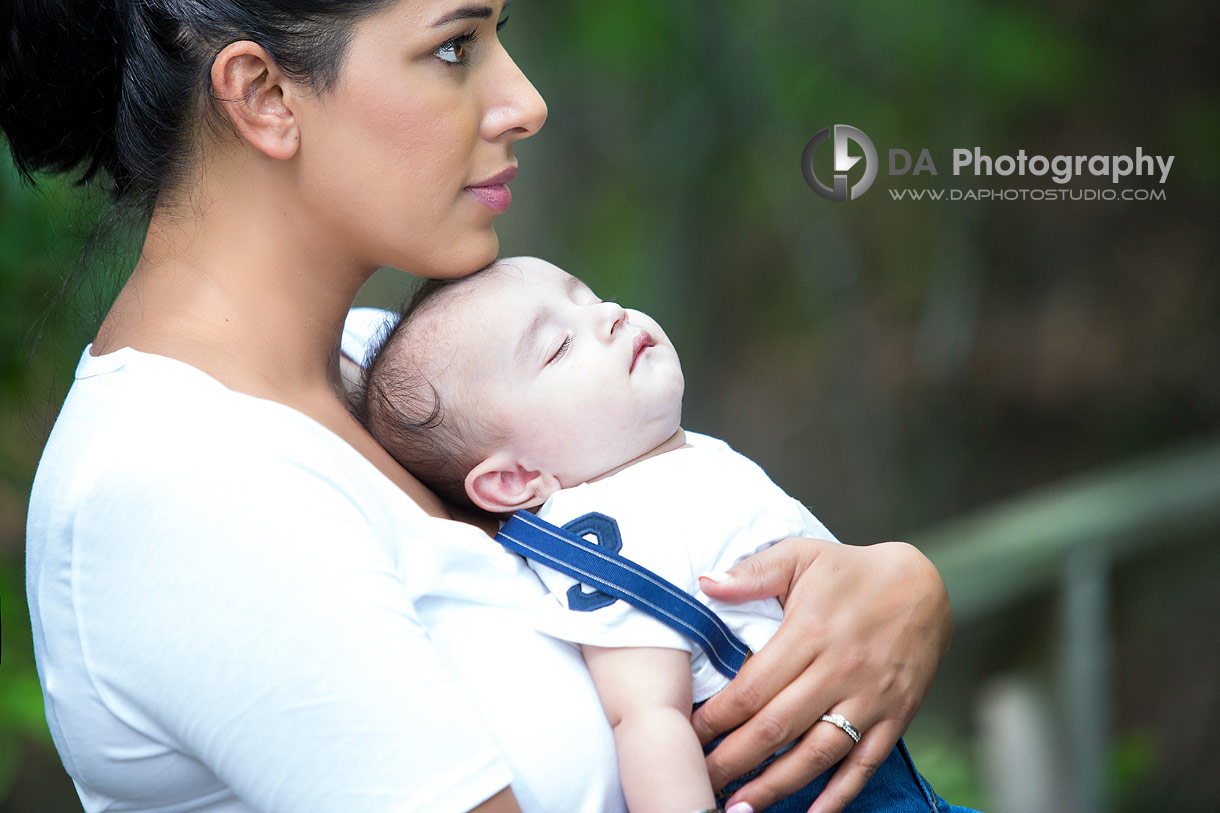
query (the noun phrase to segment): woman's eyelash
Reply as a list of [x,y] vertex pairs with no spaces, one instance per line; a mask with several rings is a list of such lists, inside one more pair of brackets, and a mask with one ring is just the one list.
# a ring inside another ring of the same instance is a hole
[[547,362],[549,364],[556,361],[565,354],[570,347],[572,341],[572,337],[569,333],[565,338],[562,344]]
[[[435,52],[442,62],[451,65],[465,66],[470,62],[465,50],[478,40],[478,29],[476,28],[454,37],[441,45]],[[496,23],[496,30],[500,31],[508,21],[510,17],[506,16]],[[449,59],[439,55],[448,52],[454,57]]]
[[[469,57],[465,52],[478,38],[478,32],[477,28],[456,36],[442,44],[435,52],[438,58],[446,64],[463,66],[469,64]],[[451,54],[453,58],[447,58],[441,54]]]

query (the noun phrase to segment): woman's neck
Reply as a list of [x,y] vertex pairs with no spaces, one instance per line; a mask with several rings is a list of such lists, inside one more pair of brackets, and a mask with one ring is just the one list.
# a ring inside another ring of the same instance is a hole
[[126,346],[178,359],[212,376],[230,389],[285,404],[314,419],[351,444],[429,513],[443,518],[449,515],[440,500],[395,462],[352,417],[336,395],[337,351],[345,316],[358,290],[375,269],[343,249],[344,243],[299,207],[289,175],[280,164],[233,152],[204,162],[208,170],[190,186],[190,196],[158,206],[151,220],[139,261],[100,328],[92,351],[98,355]]
[[283,401],[291,395],[326,386],[345,315],[358,289],[374,268],[360,267],[334,247],[338,241],[326,241],[291,204],[289,195],[260,194],[240,171],[225,173],[213,165],[208,172],[209,186],[194,186],[190,199],[159,206],[152,217],[138,263],[107,316],[94,343],[94,353],[104,353],[125,346],[178,358],[204,370],[234,389]]

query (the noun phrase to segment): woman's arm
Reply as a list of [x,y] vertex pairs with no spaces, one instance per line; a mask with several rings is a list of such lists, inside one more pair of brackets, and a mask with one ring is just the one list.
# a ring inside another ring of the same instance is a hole
[[[916,712],[949,645],[953,620],[944,583],[931,563],[912,546],[896,542],[860,547],[807,539],[787,539],[739,563],[724,580],[700,579],[706,595],[734,602],[776,595],[784,606],[784,621],[772,640],[748,661],[730,685],[702,706],[692,720],[702,742],[739,725],[706,759],[713,786],[719,789],[798,736],[801,742],[730,798],[729,805],[745,801],[758,811],[801,787],[840,760],[845,759],[812,809],[816,813],[838,813],[854,798],[890,752]],[[816,723],[827,712],[842,714],[863,734],[858,744],[836,726]]]

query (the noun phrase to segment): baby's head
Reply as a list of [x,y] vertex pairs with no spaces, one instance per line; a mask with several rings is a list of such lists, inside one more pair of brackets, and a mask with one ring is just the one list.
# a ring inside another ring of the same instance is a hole
[[536,257],[500,260],[468,278],[425,284],[367,367],[359,415],[374,436],[403,466],[447,499],[501,514],[543,503],[553,491],[585,482],[651,451],[679,429],[684,381],[676,351],[657,323],[644,314],[599,300],[582,281]]

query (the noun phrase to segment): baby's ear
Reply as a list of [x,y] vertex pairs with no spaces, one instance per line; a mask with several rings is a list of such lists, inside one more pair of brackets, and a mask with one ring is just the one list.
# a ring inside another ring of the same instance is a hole
[[541,505],[549,496],[561,487],[555,476],[527,468],[509,454],[497,452],[474,467],[467,476],[465,482],[466,491],[471,500],[482,509],[494,513],[511,513],[517,510]]

